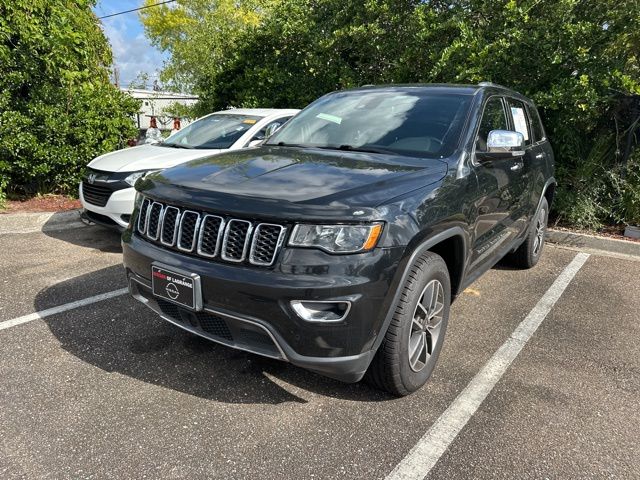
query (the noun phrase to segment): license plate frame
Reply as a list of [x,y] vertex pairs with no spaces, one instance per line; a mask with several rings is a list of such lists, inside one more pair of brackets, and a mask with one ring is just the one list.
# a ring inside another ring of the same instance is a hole
[[203,306],[200,276],[197,274],[154,262],[151,266],[152,292],[154,296],[170,302],[193,311],[201,311]]

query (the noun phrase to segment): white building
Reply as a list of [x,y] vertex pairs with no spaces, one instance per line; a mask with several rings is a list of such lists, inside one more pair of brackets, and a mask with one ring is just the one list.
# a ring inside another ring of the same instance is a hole
[[[140,89],[135,89],[121,88],[122,91],[141,101],[141,110],[138,112],[135,120],[137,125],[140,130],[145,130],[149,127],[149,123],[152,116],[156,118],[158,128],[162,130],[171,130],[173,126],[173,116],[168,115],[164,110],[177,103],[189,106],[194,104],[198,101],[198,96],[179,93]],[[193,119],[181,118],[181,126],[183,127],[189,123]]]

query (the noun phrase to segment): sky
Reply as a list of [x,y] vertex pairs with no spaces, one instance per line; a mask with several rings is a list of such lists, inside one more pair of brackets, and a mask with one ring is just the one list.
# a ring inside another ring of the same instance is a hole
[[[150,41],[145,35],[137,12],[132,12],[101,20],[104,31],[111,45],[114,58],[114,65],[118,67],[120,75],[120,84],[126,87],[141,72],[148,73],[152,83],[158,76],[158,72],[167,56],[151,45]],[[143,0],[98,0],[94,10],[98,17],[139,7],[143,4]]]

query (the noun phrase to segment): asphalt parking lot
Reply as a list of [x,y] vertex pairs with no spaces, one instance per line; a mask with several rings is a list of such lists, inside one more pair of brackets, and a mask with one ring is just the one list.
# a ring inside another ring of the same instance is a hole
[[[363,384],[346,385],[282,363],[213,344],[168,324],[121,291],[125,287],[118,236],[95,226],[48,233],[0,234],[0,478],[75,478],[364,479],[411,478],[411,469],[397,470],[415,451],[451,411],[457,399],[468,399],[468,386],[477,380],[494,354],[513,337],[520,323],[545,311],[540,323],[483,397],[428,470],[428,478],[640,478],[640,259],[622,258],[547,246],[540,264],[531,271],[511,270],[498,264],[455,301],[444,348],[432,379],[421,391],[403,399],[392,398]],[[581,261],[554,302],[548,303],[548,293],[576,258]],[[107,293],[112,297],[89,302],[85,299]]]

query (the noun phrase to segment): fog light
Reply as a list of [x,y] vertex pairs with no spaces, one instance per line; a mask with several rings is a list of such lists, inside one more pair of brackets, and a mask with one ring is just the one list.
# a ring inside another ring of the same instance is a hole
[[338,322],[344,320],[347,316],[351,307],[351,301],[305,301],[295,300],[290,302],[293,309],[303,320],[314,322]]

